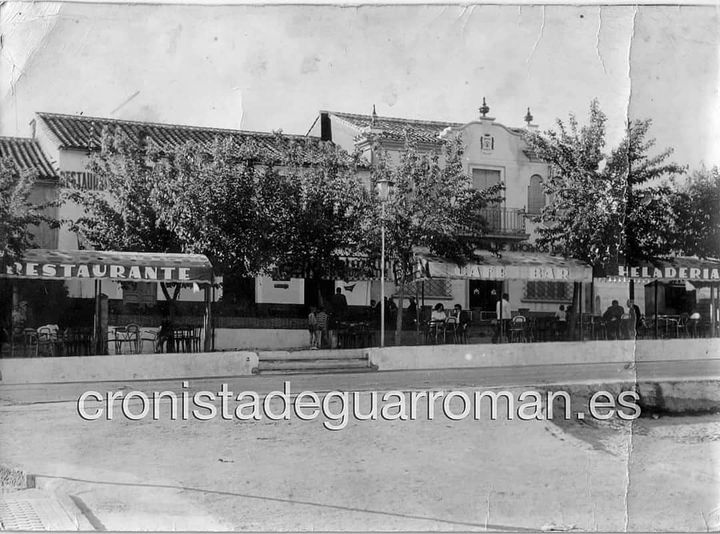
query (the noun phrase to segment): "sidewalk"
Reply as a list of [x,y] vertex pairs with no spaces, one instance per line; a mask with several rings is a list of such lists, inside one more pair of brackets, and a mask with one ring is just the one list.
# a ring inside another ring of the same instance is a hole
[[70,497],[57,496],[51,491],[34,488],[0,493],[0,530],[42,530],[63,531],[96,530]]

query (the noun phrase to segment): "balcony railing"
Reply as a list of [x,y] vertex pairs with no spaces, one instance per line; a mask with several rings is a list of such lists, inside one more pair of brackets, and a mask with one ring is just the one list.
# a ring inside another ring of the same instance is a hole
[[481,215],[485,218],[487,226],[487,233],[490,235],[498,235],[511,236],[513,235],[522,236],[526,235],[525,221],[526,219],[526,213],[524,209],[497,207],[490,207],[481,209]]

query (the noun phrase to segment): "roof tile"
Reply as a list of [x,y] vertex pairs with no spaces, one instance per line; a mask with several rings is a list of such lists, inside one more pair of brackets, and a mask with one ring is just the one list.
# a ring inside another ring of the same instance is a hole
[[19,168],[24,170],[31,169],[37,170],[39,177],[43,179],[57,179],[57,173],[35,139],[30,138],[10,137],[0,137],[0,157],[12,159]]
[[359,130],[372,127],[372,129],[379,132],[382,137],[387,139],[404,140],[407,132],[408,138],[418,142],[437,143],[442,132],[449,127],[460,127],[461,123],[418,120],[377,116],[373,122],[373,116],[338,112],[327,112]]
[[[61,143],[61,148],[70,149],[95,149],[100,146],[103,128],[119,129],[132,139],[137,139],[142,132],[159,145],[167,147],[176,147],[190,141],[205,143],[211,142],[217,137],[230,137],[239,142],[255,139],[260,145],[274,146],[274,133],[168,124],[133,121],[106,118],[38,112],[38,116]],[[285,138],[322,141],[318,138],[284,134]]]

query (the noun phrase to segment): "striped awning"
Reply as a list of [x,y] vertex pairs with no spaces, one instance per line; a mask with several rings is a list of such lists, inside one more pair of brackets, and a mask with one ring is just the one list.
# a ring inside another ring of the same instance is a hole
[[582,261],[537,253],[505,252],[498,254],[483,251],[475,254],[473,261],[461,266],[451,260],[427,254],[416,254],[417,266],[416,279],[466,279],[495,281],[512,280],[573,282],[590,282],[592,278],[592,267]]
[[212,265],[205,255],[187,254],[99,251],[86,250],[66,251],[47,249],[30,249],[25,252],[19,261],[3,264],[0,277],[9,278],[38,279],[104,279],[120,281],[153,282],[210,283],[213,279]]

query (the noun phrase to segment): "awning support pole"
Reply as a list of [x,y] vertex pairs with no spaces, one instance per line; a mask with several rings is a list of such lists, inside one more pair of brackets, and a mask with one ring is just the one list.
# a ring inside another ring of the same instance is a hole
[[578,305],[579,309],[579,331],[580,341],[584,341],[583,322],[583,283],[578,281],[579,291]]
[[205,311],[204,315],[203,328],[204,333],[203,348],[204,352],[210,352],[212,348],[212,339],[213,335],[212,330],[211,287],[207,285],[204,289]]
[[94,308],[94,332],[93,336],[95,352],[96,356],[102,354],[102,350],[101,317],[100,290],[99,283],[100,285],[100,280],[96,279],[94,282],[94,301],[95,299]]
[[656,279],[654,282],[654,328],[655,332],[654,338],[658,340],[658,322],[659,324],[658,317],[658,282]]

